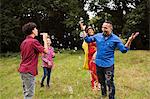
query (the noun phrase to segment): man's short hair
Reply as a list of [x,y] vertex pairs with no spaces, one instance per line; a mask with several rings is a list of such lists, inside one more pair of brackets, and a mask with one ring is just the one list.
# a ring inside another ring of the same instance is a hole
[[106,21],[103,23],[107,23],[111,25],[113,30],[113,25],[111,21]]
[[22,27],[22,31],[26,34],[28,35],[32,34],[32,30],[38,26],[33,22],[30,22],[26,24]]
[[103,23],[107,23],[113,25],[111,21],[106,21]]

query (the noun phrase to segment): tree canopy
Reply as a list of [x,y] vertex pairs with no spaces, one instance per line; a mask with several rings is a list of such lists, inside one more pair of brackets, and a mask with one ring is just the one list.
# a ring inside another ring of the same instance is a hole
[[[126,38],[128,34],[129,33],[133,31],[139,31],[142,33],[141,38],[142,38],[146,39],[142,43],[142,45],[141,49],[148,49],[149,34],[148,25],[149,27],[148,18],[149,12],[147,4],[149,2],[146,0],[35,0],[18,0],[1,0],[0,5],[1,8],[0,13],[0,37],[1,47],[0,52],[5,52],[10,51],[14,52],[19,51],[19,46],[21,42],[25,37],[25,33],[24,35],[21,30],[22,25],[30,21],[34,22],[38,25],[39,31],[40,32],[48,32],[51,36],[55,38],[53,41],[54,43],[54,47],[62,47],[62,46],[66,48],[70,47],[73,48],[78,47],[80,46],[82,41],[78,36],[80,28],[79,27],[78,23],[81,17],[89,24],[90,24],[94,25],[97,31],[100,31],[100,25],[106,20],[111,20],[114,24],[114,31],[117,35],[117,33],[122,33]],[[90,20],[86,12],[85,7],[88,3],[88,11],[93,11],[96,13],[96,17]],[[146,42],[146,46],[143,45]],[[67,45],[70,44],[69,46]]]

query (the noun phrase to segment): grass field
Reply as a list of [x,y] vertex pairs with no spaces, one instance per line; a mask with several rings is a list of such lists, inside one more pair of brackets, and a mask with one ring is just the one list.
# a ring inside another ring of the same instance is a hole
[[[50,89],[44,88],[40,88],[40,82],[43,72],[42,68],[41,67],[41,61],[39,57],[39,61],[40,60],[38,68],[39,70],[39,74],[36,78],[36,87],[35,92],[34,99],[100,99],[101,94],[100,90],[99,92],[95,92],[91,90],[90,83],[90,75],[88,71],[82,69],[83,59],[84,56],[82,51],[74,52],[66,51],[59,54],[56,54],[56,56],[54,60],[56,67],[53,69],[51,77],[51,87]],[[150,51],[129,51],[129,52],[125,54],[121,54],[121,52],[117,51],[116,50],[115,57],[115,77],[116,95],[116,99],[150,99]],[[2,57],[1,55],[0,62],[0,99],[23,99],[22,89],[22,85],[19,73],[17,71],[18,65],[19,67],[20,57],[18,53],[15,53],[11,55],[5,55],[8,57]]]

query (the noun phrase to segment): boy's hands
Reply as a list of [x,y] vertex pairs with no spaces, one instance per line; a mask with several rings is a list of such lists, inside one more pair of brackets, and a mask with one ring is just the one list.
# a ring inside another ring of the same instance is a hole
[[48,34],[46,33],[40,33],[40,35],[43,35],[43,41],[46,42],[47,42],[47,38]]
[[46,33],[40,33],[40,35],[43,35],[44,46],[45,50],[44,48],[44,53],[48,53],[48,49],[47,40],[48,34]]

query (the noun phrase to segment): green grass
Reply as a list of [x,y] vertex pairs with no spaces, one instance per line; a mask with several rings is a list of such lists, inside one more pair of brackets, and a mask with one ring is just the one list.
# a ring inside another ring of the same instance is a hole
[[[91,90],[90,83],[90,75],[87,71],[82,69],[83,59],[84,56],[82,51],[74,52],[76,53],[65,51],[63,53],[57,54],[54,60],[56,67],[53,69],[51,77],[51,87],[50,89],[44,88],[40,88],[40,82],[43,72],[41,65],[40,66],[41,62],[40,58],[38,69],[39,69],[39,74],[36,78],[36,88],[35,92],[34,99],[97,99],[101,96],[100,91],[98,92],[94,92]],[[115,77],[116,95],[116,99],[150,99],[150,51],[129,51],[129,52],[125,54],[121,54],[121,52],[117,51],[116,50],[115,57]],[[18,53],[15,53],[11,55],[6,55],[4,58],[4,54],[0,59],[0,99],[23,99],[22,88],[22,84],[19,73],[17,71],[20,62],[20,58]]]

